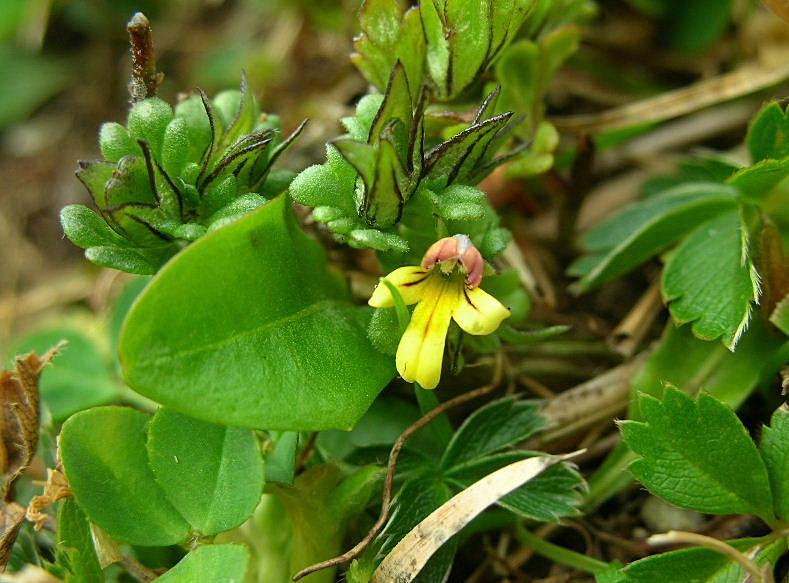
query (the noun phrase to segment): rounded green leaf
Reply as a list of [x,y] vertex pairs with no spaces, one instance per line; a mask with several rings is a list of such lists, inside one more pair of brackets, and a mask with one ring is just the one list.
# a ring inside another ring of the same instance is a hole
[[170,502],[189,523],[202,534],[209,535],[232,529],[245,521],[253,512],[261,496],[263,484],[263,465],[257,440],[251,430],[227,427],[204,422],[164,408],[156,413],[149,427],[147,447],[150,466],[158,482]]
[[199,581],[215,583],[239,583],[244,580],[250,553],[244,546],[231,544],[201,546],[188,554],[174,567],[156,580],[161,583],[193,583]]
[[120,357],[127,382],[137,391],[177,411],[212,422],[259,429],[298,430],[348,429],[359,419],[393,375],[392,359],[374,350],[365,332],[372,311],[349,304],[343,284],[327,269],[324,251],[298,228],[285,197],[280,197],[244,218],[201,238],[164,267],[134,304],[123,329],[120,344]]
[[167,500],[164,493],[157,484],[148,463],[145,445],[148,416],[132,409],[120,407],[100,407],[76,414],[64,423],[60,439],[61,452],[64,469],[77,502],[89,519],[117,540],[141,546],[163,546],[180,543],[188,537],[191,528]]

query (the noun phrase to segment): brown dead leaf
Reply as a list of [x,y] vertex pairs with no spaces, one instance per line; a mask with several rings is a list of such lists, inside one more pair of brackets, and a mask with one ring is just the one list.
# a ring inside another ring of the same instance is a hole
[[774,13],[785,21],[789,22],[789,0],[763,0],[763,3],[771,9]]
[[27,470],[36,452],[38,444],[40,411],[38,381],[44,367],[56,354],[60,347],[55,347],[40,358],[34,353],[21,357],[17,357],[15,369],[0,372],[0,470],[4,475],[4,482],[2,486],[2,499],[9,503],[11,499],[14,482]]
[[14,502],[3,503],[0,509],[0,572],[4,572],[7,564],[11,557],[11,551],[25,518],[25,508]]
[[67,479],[63,473],[57,469],[51,469],[47,468],[47,480],[45,484],[43,493],[32,498],[28,505],[26,515],[28,520],[34,523],[34,527],[37,531],[43,528],[49,517],[43,510],[62,499],[72,496]]

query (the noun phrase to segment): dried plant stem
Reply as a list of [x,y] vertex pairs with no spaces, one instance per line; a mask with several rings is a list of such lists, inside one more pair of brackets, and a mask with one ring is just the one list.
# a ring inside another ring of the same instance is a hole
[[628,314],[614,330],[608,339],[608,343],[614,350],[627,357],[632,356],[646,335],[663,306],[661,299],[660,283],[657,279],[638,301]]
[[298,457],[295,468],[297,472],[304,467],[311,457],[313,455],[315,446],[319,432],[313,432],[309,437],[304,447]]
[[438,417],[451,409],[481,397],[493,391],[500,385],[503,374],[503,356],[500,352],[497,356],[493,378],[489,384],[462,394],[442,404],[428,412],[404,431],[395,442],[390,453],[383,491],[381,510],[379,518],[363,539],[352,548],[341,555],[306,568],[293,575],[293,581],[297,581],[306,576],[315,572],[340,565],[351,561],[360,555],[381,531],[388,520],[393,491],[394,476],[397,462],[400,453],[407,440]]
[[155,572],[140,563],[134,559],[126,556],[123,556],[119,563],[124,570],[131,576],[138,581],[142,583],[148,583],[155,580],[158,576]]
[[646,351],[630,361],[561,393],[545,405],[542,415],[551,422],[551,427],[534,440],[533,446],[539,447],[556,440],[576,433],[605,419],[610,419],[626,407],[629,399],[631,378],[641,367],[647,356]]
[[146,16],[138,11],[127,24],[127,29],[129,36],[132,59],[132,75],[129,85],[130,98],[133,103],[156,95],[158,87],[164,76],[156,71],[156,62],[150,23]]
[[762,569],[751,559],[735,548],[718,539],[697,533],[681,531],[670,531],[666,533],[654,535],[648,538],[647,542],[652,546],[665,545],[690,544],[704,547],[724,555],[736,562],[752,576],[755,582],[770,583],[775,583],[772,571],[768,568]]

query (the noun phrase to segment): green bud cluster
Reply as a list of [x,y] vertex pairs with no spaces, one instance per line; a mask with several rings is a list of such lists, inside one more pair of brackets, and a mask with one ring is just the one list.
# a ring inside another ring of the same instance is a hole
[[163,100],[154,97],[135,103],[129,112],[126,125],[110,122],[102,125],[99,140],[103,160],[80,162],[76,174],[90,193],[98,213],[82,205],[69,205],[61,211],[61,220],[65,234],[72,242],[86,250],[86,257],[97,264],[139,274],[151,274],[188,243],[258,207],[270,198],[286,189],[293,175],[287,171],[272,171],[273,162],[295,141],[304,124],[284,141],[280,141],[278,117],[261,113],[255,100],[242,81],[241,90],[224,91],[210,101],[202,91],[185,97],[173,108]]

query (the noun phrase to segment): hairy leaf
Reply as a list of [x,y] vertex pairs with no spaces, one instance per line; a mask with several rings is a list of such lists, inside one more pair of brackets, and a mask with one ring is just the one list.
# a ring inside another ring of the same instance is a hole
[[169,501],[190,524],[203,535],[210,535],[231,529],[241,524],[251,515],[261,496],[263,484],[263,465],[256,436],[249,430],[226,427],[205,422],[162,408],[154,415],[148,430],[147,450],[149,462],[153,473]]
[[692,332],[703,340],[712,340],[721,337],[725,345],[733,350],[750,321],[752,306],[759,298],[759,279],[751,259],[739,213],[733,211],[722,215],[698,227],[679,247],[668,262],[662,275],[662,294],[669,307],[673,319],[679,324],[692,323]]
[[99,407],[75,414],[64,423],[60,439],[63,466],[71,488],[80,507],[90,519],[115,539],[142,546],[163,546],[180,543],[186,539],[190,531],[189,525],[169,502],[150,469],[145,447],[146,431],[149,419],[145,414],[124,407]]
[[315,430],[352,427],[393,374],[391,359],[377,352],[367,339],[366,328],[372,311],[349,304],[344,286],[327,270],[323,251],[299,229],[283,196],[247,217],[206,236],[183,252],[154,278],[132,308],[121,336],[120,353],[126,379],[135,390],[180,412],[209,421],[270,430]]

